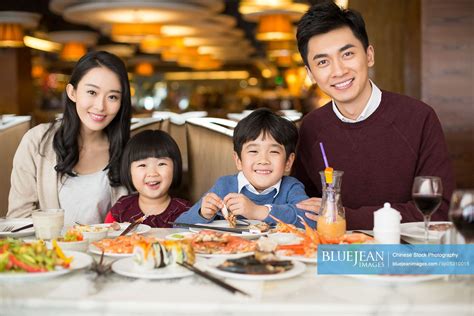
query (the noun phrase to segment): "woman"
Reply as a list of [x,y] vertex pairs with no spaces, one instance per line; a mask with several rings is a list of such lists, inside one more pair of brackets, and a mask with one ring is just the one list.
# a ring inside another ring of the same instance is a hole
[[73,225],[75,221],[86,224],[101,223],[110,207],[121,195],[126,194],[126,190],[120,186],[120,161],[123,149],[129,139],[131,110],[130,89],[125,64],[117,57],[109,53],[100,51],[87,53],[77,62],[66,89],[67,95],[63,119],[50,124],[41,124],[28,131],[23,138],[14,157],[7,217],[29,217],[34,209],[61,208],[65,211],[65,226]]

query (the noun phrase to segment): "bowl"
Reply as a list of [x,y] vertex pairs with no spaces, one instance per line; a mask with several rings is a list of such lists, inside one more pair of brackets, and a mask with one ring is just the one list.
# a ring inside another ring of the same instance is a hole
[[64,251],[64,250],[73,251],[86,252],[88,248],[89,242],[87,239],[85,239],[81,241],[61,241],[57,240],[57,243],[60,248]]
[[93,242],[101,240],[107,237],[108,231],[108,229],[105,229],[101,231],[87,232],[82,232],[84,239],[88,240],[89,242]]

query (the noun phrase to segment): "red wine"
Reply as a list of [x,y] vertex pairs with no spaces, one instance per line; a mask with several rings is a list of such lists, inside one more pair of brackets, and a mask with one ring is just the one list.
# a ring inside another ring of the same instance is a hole
[[413,199],[415,204],[419,210],[421,212],[425,215],[430,215],[438,208],[441,203],[442,197],[441,195],[429,195],[417,194],[413,194]]
[[452,213],[450,217],[452,221],[456,228],[463,237],[465,238],[466,242],[470,242],[474,241],[474,216],[471,212],[471,214],[465,214],[463,215],[461,211],[460,212]]

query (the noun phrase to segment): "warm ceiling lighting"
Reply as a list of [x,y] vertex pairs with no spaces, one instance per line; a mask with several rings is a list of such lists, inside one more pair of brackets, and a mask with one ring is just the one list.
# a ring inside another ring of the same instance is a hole
[[152,64],[148,62],[139,62],[135,67],[135,72],[137,75],[146,76],[150,76],[154,73],[154,69]]
[[124,23],[116,23],[112,24],[111,31],[111,35],[114,40],[121,42],[133,42],[131,43],[139,42],[147,36],[160,36],[161,25],[154,23],[145,24],[141,23],[128,24]]
[[255,14],[261,13],[262,11],[279,10],[288,10],[294,12],[299,12],[302,14],[310,7],[306,4],[300,3],[295,3],[291,0],[242,0],[239,7],[239,11],[244,15]]
[[335,4],[336,4],[340,7],[344,9],[347,9],[349,5],[349,0],[334,0]]
[[167,48],[176,47],[184,47],[184,39],[180,37],[157,37],[153,36],[153,37],[149,36],[144,38],[140,43],[140,50],[146,53],[158,53],[162,51]]
[[24,36],[24,29],[32,29],[36,27],[40,18],[40,15],[35,13],[15,11],[0,11],[0,47],[20,47],[24,46],[23,38]]
[[65,61],[76,61],[81,58],[81,57],[87,53],[87,49],[85,45],[81,43],[77,42],[69,42],[65,44],[64,44],[63,48],[60,54],[60,58]]
[[180,55],[180,53],[176,51],[168,50],[163,50],[161,53],[161,59],[166,62],[173,62],[177,61]]
[[20,24],[7,23],[3,24],[0,24],[0,47],[20,47],[24,45],[23,40],[23,30]]
[[293,27],[291,21],[289,17],[283,14],[270,15],[264,15],[260,17],[257,34],[256,36],[258,40],[267,41],[281,41],[290,40],[294,39],[295,35],[293,31]]
[[233,80],[231,79],[238,80],[246,79],[250,76],[248,71],[207,71],[205,72],[178,72],[166,73],[164,77],[166,81],[191,80]]
[[29,36],[24,36],[23,40],[25,45],[25,46],[38,50],[49,52],[57,52],[61,51],[62,45],[59,43],[35,37]]

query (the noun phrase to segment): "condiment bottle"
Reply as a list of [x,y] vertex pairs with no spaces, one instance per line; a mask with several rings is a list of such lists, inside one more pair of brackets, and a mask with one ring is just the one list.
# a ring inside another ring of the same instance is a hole
[[400,244],[400,222],[402,218],[399,212],[391,207],[390,203],[385,203],[384,207],[374,212],[374,227],[373,229],[375,241],[381,244]]

